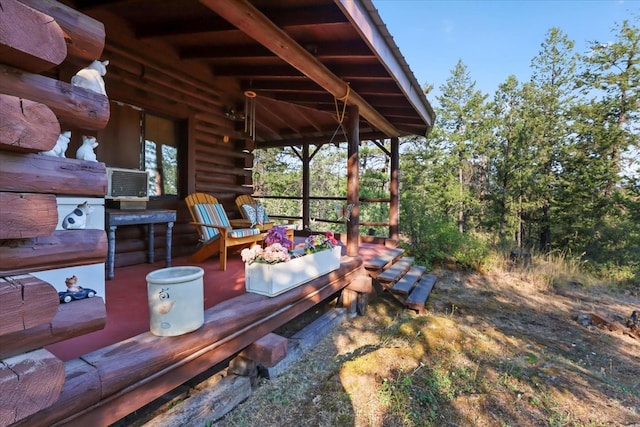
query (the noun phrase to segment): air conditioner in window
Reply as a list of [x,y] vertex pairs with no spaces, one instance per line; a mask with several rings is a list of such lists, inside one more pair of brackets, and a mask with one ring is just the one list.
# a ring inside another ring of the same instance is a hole
[[108,188],[105,198],[120,201],[148,201],[148,185],[149,177],[146,171],[119,168],[107,167],[107,176]]

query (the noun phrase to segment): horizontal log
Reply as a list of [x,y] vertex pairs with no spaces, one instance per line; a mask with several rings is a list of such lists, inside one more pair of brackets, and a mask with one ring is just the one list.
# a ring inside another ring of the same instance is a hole
[[55,195],[31,193],[18,193],[0,192],[0,226],[0,240],[5,239],[23,239],[50,235],[55,230],[58,220],[57,204]]
[[227,375],[215,384],[207,385],[200,391],[192,395],[187,399],[171,409],[160,414],[145,424],[145,427],[180,427],[190,425],[194,426],[199,425],[205,426],[221,418],[251,396],[252,390],[251,379],[245,376]]
[[99,21],[81,13],[78,11],[55,0],[19,0],[23,3],[54,18],[56,22],[64,31],[68,57],[88,64],[102,55],[105,43],[105,29],[103,24]]
[[128,46],[118,46],[112,41],[107,48],[108,52],[115,54],[123,58],[140,64],[146,70],[145,75],[149,74],[149,80],[157,82],[169,82],[174,81],[181,82],[195,90],[193,92],[198,93],[200,97],[204,97],[207,102],[216,103],[219,107],[223,106],[220,97],[219,88],[212,85],[211,82],[202,80],[187,73],[175,70],[165,64],[153,59],[148,59],[133,51]]
[[0,408],[0,425],[5,426],[14,423],[50,406],[58,400],[65,381],[65,366],[63,362],[44,349],[41,349],[0,361]]
[[90,197],[104,197],[107,191],[107,176],[105,163],[86,161],[34,154],[22,154],[0,151],[0,163],[2,167],[0,171],[0,191],[34,193],[43,193],[63,195],[76,195]]
[[60,304],[56,294],[56,301],[52,306],[55,310],[53,319],[49,323],[28,329],[5,335],[0,335],[0,359],[10,357],[45,346],[104,329],[106,322],[106,310],[104,300],[98,296],[65,304]]
[[61,131],[59,123],[55,115],[46,105],[12,96],[0,94],[0,130],[0,149],[5,150],[29,152],[50,151],[54,146]]
[[[199,144],[195,150],[203,155],[206,155],[214,157],[218,156],[227,157],[237,158],[238,159],[253,158],[252,154],[234,150],[228,145],[216,144],[218,145],[208,144]],[[199,140],[201,136],[196,134],[196,139]]]
[[90,130],[99,130],[105,127],[109,119],[109,102],[106,96],[95,92],[44,76],[26,72],[0,63],[0,93],[28,99],[45,104],[53,111],[61,122],[71,124],[75,127]]
[[239,185],[233,185],[223,184],[212,182],[209,178],[206,173],[200,173],[196,172],[196,182],[198,182],[198,189],[197,191],[214,194],[219,199],[218,194],[226,192],[236,194],[253,194],[253,188]]
[[[26,426],[30,427],[39,426],[52,426],[56,420],[60,419],[61,405],[64,409],[67,416],[71,416],[76,413],[88,407],[99,400],[100,396],[100,381],[98,371],[88,363],[80,359],[75,359],[65,363],[64,367],[65,375],[65,383],[59,396],[58,403],[38,412],[38,413],[20,421],[15,424],[17,426]],[[96,426],[103,425],[108,425],[105,423],[97,423]]]
[[141,70],[141,75],[134,75],[120,68],[114,67],[110,67],[109,80],[115,80],[128,85],[147,91],[151,93],[160,94],[165,98],[178,103],[182,103],[197,106],[198,110],[205,111],[212,113],[219,113],[221,109],[219,105],[211,104],[209,99],[201,94],[196,95],[198,90],[186,90],[180,85],[159,81],[158,77],[154,78],[152,69],[147,73],[146,69]]
[[356,313],[356,309],[357,299],[358,293],[354,291],[347,288],[344,288],[341,293],[340,298],[341,303],[341,307],[345,308],[350,315]]
[[[7,334],[51,323],[58,309],[59,301],[57,291],[50,284],[32,276],[26,275],[0,278],[0,337]],[[4,352],[4,346],[0,344],[0,352]]]
[[106,233],[102,230],[88,230],[58,230],[49,236],[30,239],[10,240],[0,241],[0,277],[48,269],[91,264],[105,262],[107,251],[107,240]]
[[50,69],[62,63],[67,55],[67,49],[63,32],[59,25],[49,16],[15,0],[3,0],[0,10],[0,55],[0,62],[32,72],[39,73]]

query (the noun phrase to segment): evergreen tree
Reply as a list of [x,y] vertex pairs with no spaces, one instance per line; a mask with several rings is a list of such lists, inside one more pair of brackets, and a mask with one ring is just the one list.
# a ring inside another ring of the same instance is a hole
[[571,130],[569,126],[570,118],[569,113],[575,101],[575,87],[577,55],[573,52],[574,44],[559,28],[552,28],[548,32],[537,57],[532,60],[532,87],[528,94],[527,124],[530,128],[530,146],[535,155],[535,173],[532,177],[532,196],[536,198],[541,211],[540,218],[533,217],[539,222],[539,246],[542,251],[549,251],[552,247],[553,211],[556,207],[554,195],[559,186],[564,185],[562,174],[563,170],[559,159],[568,141]]
[[442,129],[444,138],[439,140],[444,151],[450,154],[449,160],[453,170],[457,175],[457,191],[451,194],[457,204],[457,217],[459,232],[465,231],[467,221],[472,213],[477,212],[479,204],[479,198],[473,196],[472,182],[478,162],[478,154],[483,150],[479,149],[480,142],[478,136],[483,133],[479,130],[484,128],[483,124],[486,114],[485,95],[475,89],[475,81],[471,80],[467,68],[460,59],[452,71],[451,76],[441,88],[442,95],[437,98],[441,106],[437,111],[437,117],[436,125]]

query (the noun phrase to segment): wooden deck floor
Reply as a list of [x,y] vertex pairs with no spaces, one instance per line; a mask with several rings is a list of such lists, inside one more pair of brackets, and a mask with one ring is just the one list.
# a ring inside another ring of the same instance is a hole
[[[233,356],[246,347],[336,294],[353,282],[364,273],[364,262],[385,250],[385,245],[361,244],[359,257],[343,257],[339,268],[333,272],[310,281],[272,298],[244,291],[244,266],[238,254],[232,255],[226,272],[220,272],[218,260],[214,258],[200,265],[205,271],[204,279],[205,315],[203,326],[195,331],[175,337],[158,337],[150,333],[146,285],[146,275],[150,272],[164,267],[163,262],[120,268],[116,268],[114,280],[107,282],[105,295],[107,312],[106,327],[102,330],[46,347],[53,353],[65,361],[65,382],[59,398],[53,405],[22,420],[19,425],[31,426],[68,425],[109,425],[136,410],[211,367]],[[189,265],[186,258],[178,258],[173,261],[174,266]]]
[[[106,346],[149,331],[149,312],[148,308],[146,274],[165,267],[163,260],[152,264],[142,264],[116,268],[114,279],[106,282],[106,292],[105,299],[107,314],[106,327],[102,330],[54,344],[45,348],[65,362]],[[245,293],[244,276],[244,264],[236,253],[229,257],[227,271],[220,271],[217,257],[212,258],[201,264],[188,263],[187,257],[174,258],[171,266],[197,265],[205,270],[203,281],[205,310],[226,300]],[[364,261],[375,257],[384,246],[362,243],[360,253]]]

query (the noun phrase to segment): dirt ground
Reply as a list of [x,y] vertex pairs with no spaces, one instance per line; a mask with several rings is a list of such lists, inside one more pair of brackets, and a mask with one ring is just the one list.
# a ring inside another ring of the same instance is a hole
[[636,310],[640,310],[640,289],[633,289],[616,292],[602,288],[585,288],[575,283],[556,289],[530,282],[526,274],[520,271],[486,274],[442,270],[434,272],[440,278],[428,301],[428,314],[422,316],[403,308],[386,293],[372,301],[365,314],[345,322],[281,376],[271,379],[261,379],[251,397],[222,419],[209,425],[222,426],[632,426],[640,427],[640,340],[618,331],[610,331],[575,320],[594,314],[620,325]]

